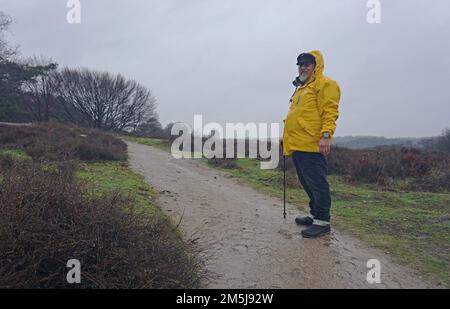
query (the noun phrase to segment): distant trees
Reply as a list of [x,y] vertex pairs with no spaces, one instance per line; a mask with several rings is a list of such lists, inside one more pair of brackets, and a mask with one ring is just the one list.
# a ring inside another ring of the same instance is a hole
[[441,135],[437,137],[425,138],[421,140],[419,144],[421,148],[431,151],[440,151],[450,153],[450,128],[447,128],[443,130]]
[[25,92],[25,88],[36,87],[40,84],[39,80],[56,68],[56,64],[51,63],[44,66],[32,66],[17,61],[13,61],[3,57],[0,61],[0,119],[3,121],[9,121],[18,122],[29,121],[40,112],[38,121],[48,120],[49,115],[47,110],[47,114],[40,114],[46,112],[41,108],[45,107],[45,102],[42,102],[43,96],[35,102],[40,104],[32,106],[28,103],[35,98],[29,97],[29,93]]
[[24,110],[26,110],[33,121],[42,122],[48,122],[54,112],[56,104],[54,94],[56,91],[57,83],[55,83],[57,64],[50,59],[47,59],[42,56],[40,57],[33,57],[23,61],[23,66],[29,68],[37,73],[32,79],[25,80],[22,90],[24,91],[23,101],[21,105]]
[[438,137],[435,142],[435,146],[438,150],[450,153],[450,128],[445,128],[447,129],[444,129],[441,135],[441,136]]
[[167,124],[164,129],[157,118],[151,118],[144,122],[138,126],[136,131],[132,133],[136,134],[135,135],[155,138],[162,139],[171,140],[172,136],[171,133],[172,127],[175,123],[171,123]]
[[40,122],[46,122],[52,119],[105,130],[135,132],[156,131],[161,132],[161,128],[156,111],[156,101],[149,89],[132,79],[127,79],[120,74],[84,69],[76,69],[66,68],[59,70],[57,64],[50,59],[43,57],[33,57],[25,60],[17,58],[17,50],[9,47],[3,34],[8,28],[11,23],[11,19],[0,11],[0,121],[19,122],[35,121]]
[[153,116],[154,117],[149,117],[146,121],[142,123],[137,127],[135,132],[139,135],[145,135],[149,136],[151,135],[160,134],[163,130],[162,126],[157,117]]

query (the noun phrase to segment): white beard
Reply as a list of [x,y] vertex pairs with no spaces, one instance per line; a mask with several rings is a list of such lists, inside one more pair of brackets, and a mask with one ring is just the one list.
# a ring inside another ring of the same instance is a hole
[[301,75],[299,76],[299,80],[302,82],[305,82],[308,78],[309,76],[306,74]]

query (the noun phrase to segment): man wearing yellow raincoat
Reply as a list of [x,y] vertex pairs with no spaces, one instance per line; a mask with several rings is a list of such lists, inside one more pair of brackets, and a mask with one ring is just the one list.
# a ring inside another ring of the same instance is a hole
[[337,82],[324,75],[324,62],[322,54],[318,51],[313,51],[300,54],[297,59],[299,75],[294,82],[297,91],[291,97],[289,111],[286,117],[283,138],[283,153],[287,156],[291,156],[297,171],[298,177],[309,198],[310,214],[306,217],[299,217],[294,220],[300,225],[309,226],[301,232],[304,237],[317,237],[330,232],[330,217],[331,199],[329,187],[327,180],[327,162],[326,157],[329,153],[332,140],[336,127],[336,122],[339,115],[338,108],[340,97],[340,89]]

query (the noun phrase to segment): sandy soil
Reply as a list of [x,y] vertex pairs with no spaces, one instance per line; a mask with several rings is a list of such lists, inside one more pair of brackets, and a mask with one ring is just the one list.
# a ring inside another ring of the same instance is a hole
[[[318,239],[305,239],[300,235],[301,227],[296,226],[293,219],[300,214],[295,205],[287,205],[287,220],[283,219],[282,212],[283,202],[279,199],[271,197],[242,185],[222,172],[208,167],[196,160],[174,159],[168,152],[152,147],[127,142],[128,146],[130,166],[136,171],[144,175],[146,179],[158,192],[157,205],[176,222],[183,216],[180,228],[186,239],[195,239],[202,252],[201,256],[211,276],[207,288],[431,288],[433,284],[428,283],[416,273],[405,267],[397,265],[382,252],[368,247],[357,240],[335,230],[328,236]],[[368,270],[366,266],[367,260],[376,258],[381,262],[381,284],[369,284],[366,280]]]

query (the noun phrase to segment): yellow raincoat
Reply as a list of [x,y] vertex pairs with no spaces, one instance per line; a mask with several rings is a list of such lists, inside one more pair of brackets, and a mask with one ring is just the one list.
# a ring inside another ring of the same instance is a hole
[[338,108],[340,97],[340,89],[337,82],[323,75],[324,65],[323,57],[320,51],[311,51],[310,53],[315,57],[316,63],[315,70],[312,75],[304,85],[297,88],[291,99],[290,108],[285,120],[283,139],[283,149],[284,155],[291,155],[293,151],[315,152],[319,152],[319,142],[323,133],[328,132],[332,138],[336,128],[336,121],[339,115]]

